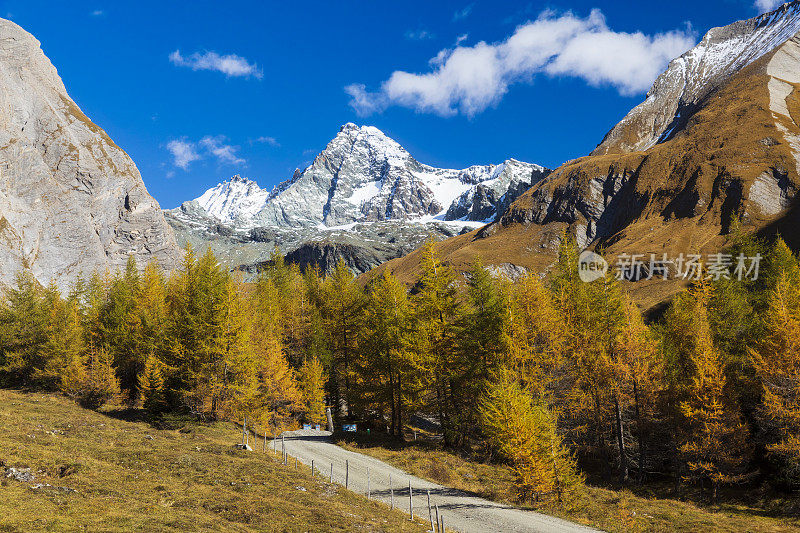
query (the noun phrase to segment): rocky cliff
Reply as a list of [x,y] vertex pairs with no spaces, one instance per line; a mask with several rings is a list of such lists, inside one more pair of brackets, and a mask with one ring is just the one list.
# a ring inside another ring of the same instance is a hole
[[157,202],[149,195],[133,162],[107,135],[84,114],[69,96],[57,72],[34,37],[12,22],[0,19],[0,286],[10,284],[19,270],[28,268],[43,285],[53,280],[63,289],[78,275],[123,266],[131,254],[142,264],[154,260],[170,269],[179,258],[180,250]]

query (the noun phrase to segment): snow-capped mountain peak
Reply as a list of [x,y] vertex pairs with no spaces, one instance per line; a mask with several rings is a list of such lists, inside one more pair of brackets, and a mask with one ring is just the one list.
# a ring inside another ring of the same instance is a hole
[[232,222],[240,218],[252,217],[262,209],[269,195],[268,191],[260,188],[256,182],[238,174],[208,190],[201,196],[195,200],[210,216],[222,222]]
[[[482,221],[492,217],[519,194],[548,173],[542,166],[509,160],[499,165],[477,165],[461,170],[436,168],[417,162],[401,145],[377,128],[346,123],[306,169],[269,191],[260,188],[254,181],[236,176],[207,191],[195,201],[209,216],[218,221],[240,227],[336,227],[359,222],[402,220],[413,222],[453,220]],[[480,208],[473,211],[473,198],[480,198]]]
[[337,135],[320,155],[324,155],[338,149],[343,145],[357,152],[365,159],[385,160],[388,164],[396,166],[405,164],[412,157],[399,143],[374,126],[359,126],[353,123],[347,123],[341,127]]

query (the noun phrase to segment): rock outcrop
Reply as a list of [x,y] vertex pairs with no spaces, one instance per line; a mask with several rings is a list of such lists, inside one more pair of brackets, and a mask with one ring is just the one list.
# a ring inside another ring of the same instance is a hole
[[0,19],[0,286],[11,284],[18,271],[28,268],[43,285],[53,281],[63,289],[79,275],[123,266],[131,254],[142,264],[155,260],[168,270],[178,261],[180,250],[158,204],[148,193],[133,160],[84,114],[69,96],[57,72],[34,37],[12,22]]

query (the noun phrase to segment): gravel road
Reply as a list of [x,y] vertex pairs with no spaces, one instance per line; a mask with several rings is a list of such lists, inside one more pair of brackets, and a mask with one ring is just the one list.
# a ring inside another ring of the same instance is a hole
[[394,506],[409,512],[409,481],[412,492],[414,515],[428,521],[427,491],[430,491],[431,506],[438,505],[447,529],[463,532],[526,532],[549,533],[587,533],[595,530],[557,518],[530,511],[522,510],[476,497],[465,492],[439,485],[410,475],[375,458],[346,450],[332,443],[330,439],[330,433],[325,431],[301,430],[286,433],[269,444],[280,452],[283,441],[292,462],[296,456],[302,463],[310,466],[313,459],[315,470],[328,479],[333,464],[333,480],[343,486],[346,482],[346,464],[349,463],[349,479],[347,483],[350,490],[366,495],[368,488],[368,468],[370,497],[391,505],[390,476],[394,492]]

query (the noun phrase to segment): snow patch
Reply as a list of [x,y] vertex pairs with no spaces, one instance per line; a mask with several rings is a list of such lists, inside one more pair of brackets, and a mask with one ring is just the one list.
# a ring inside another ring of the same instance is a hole
[[473,186],[463,182],[455,175],[457,171],[441,172],[427,172],[417,173],[416,177],[426,185],[431,191],[439,204],[445,206],[444,213],[454,201]]
[[358,206],[380,194],[382,184],[378,181],[370,181],[353,191],[352,195],[346,201]]

